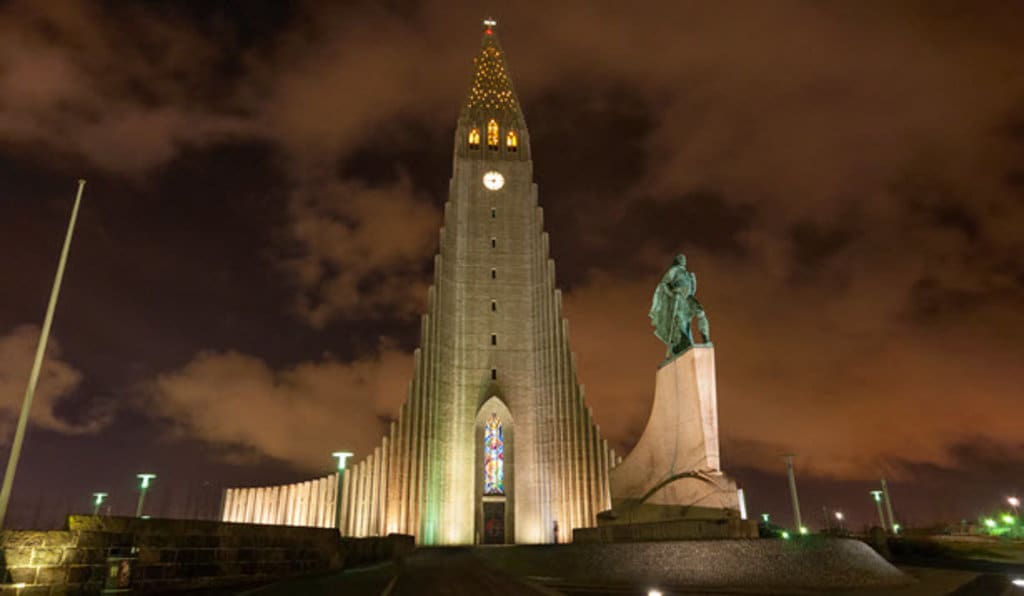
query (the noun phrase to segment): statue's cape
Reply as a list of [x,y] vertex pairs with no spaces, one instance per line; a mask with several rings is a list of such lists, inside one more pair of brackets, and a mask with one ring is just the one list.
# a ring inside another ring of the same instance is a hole
[[652,301],[649,317],[654,328],[654,333],[657,338],[670,346],[675,343],[675,332],[677,328],[673,321],[674,297],[667,285],[662,283],[657,286]]

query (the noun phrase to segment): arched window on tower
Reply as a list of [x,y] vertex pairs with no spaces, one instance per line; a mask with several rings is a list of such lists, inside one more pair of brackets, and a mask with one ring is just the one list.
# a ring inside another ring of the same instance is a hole
[[492,119],[488,122],[487,129],[487,138],[488,148],[491,150],[497,150],[499,143],[499,126],[496,120]]
[[470,149],[475,149],[479,148],[480,142],[480,133],[478,129],[474,127],[469,131],[468,136],[468,144]]
[[503,426],[497,414],[492,414],[485,423],[484,434],[484,495],[495,495],[500,496],[505,494],[504,485],[504,453]]
[[508,151],[512,152],[516,152],[518,148],[518,138],[516,132],[512,130],[509,130],[506,137],[506,146]]

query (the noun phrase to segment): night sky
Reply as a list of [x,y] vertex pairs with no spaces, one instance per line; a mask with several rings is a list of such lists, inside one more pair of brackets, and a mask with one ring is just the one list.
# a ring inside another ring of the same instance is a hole
[[11,440],[78,178],[89,179],[44,371],[15,487],[10,523],[54,525],[64,512],[89,510],[92,491],[109,491],[113,514],[134,512],[136,472],[158,473],[147,508],[153,515],[214,515],[222,487],[296,481],[330,471],[332,450],[368,453],[405,397],[450,174],[455,119],[468,87],[484,17],[494,15],[530,130],[537,181],[582,382],[602,433],[626,454],[646,422],[663,347],[646,319],[652,291],[675,253],[683,251],[696,274],[716,348],[723,467],[746,489],[750,509],[790,522],[782,454],[794,452],[805,520],[817,528],[822,507],[840,508],[857,528],[875,515],[868,491],[887,476],[898,518],[916,524],[975,518],[1024,486],[1024,17],[1020,1],[788,2],[632,2],[593,0],[550,2],[197,2],[9,2],[0,6],[0,409],[4,443]]

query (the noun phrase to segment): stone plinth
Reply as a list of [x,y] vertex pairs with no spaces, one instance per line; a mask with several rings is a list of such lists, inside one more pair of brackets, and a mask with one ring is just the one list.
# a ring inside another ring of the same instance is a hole
[[714,350],[711,345],[693,347],[662,366],[657,372],[654,402],[647,425],[636,447],[610,474],[610,483],[613,511],[602,515],[603,521],[623,523],[676,519],[694,516],[694,511],[705,510],[712,517],[720,516],[723,509],[738,510],[736,484],[720,470]]

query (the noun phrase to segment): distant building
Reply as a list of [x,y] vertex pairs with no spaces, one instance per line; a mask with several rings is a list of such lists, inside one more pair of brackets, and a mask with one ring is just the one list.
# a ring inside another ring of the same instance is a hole
[[[416,351],[413,378],[399,416],[379,447],[345,473],[340,529],[347,536],[381,535],[394,532],[413,534],[421,544],[544,543],[572,540],[572,528],[595,526],[597,513],[611,508],[608,473],[618,459],[600,433],[578,382],[565,319],[535,185],[529,134],[492,21],[486,23],[470,89],[456,126],[453,170],[427,312],[422,318],[420,348]],[[336,475],[296,485],[227,490],[222,516],[225,521],[332,526]]]

